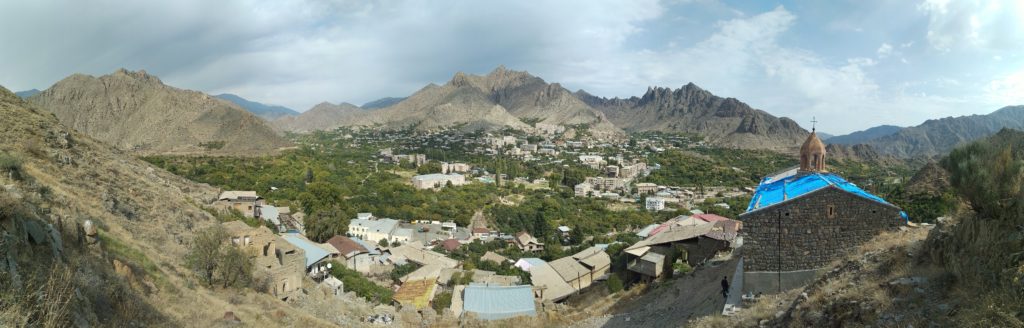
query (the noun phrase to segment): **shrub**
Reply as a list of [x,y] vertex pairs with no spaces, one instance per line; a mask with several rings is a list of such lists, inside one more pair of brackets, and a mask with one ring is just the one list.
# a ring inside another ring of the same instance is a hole
[[10,179],[22,180],[24,174],[22,165],[22,161],[18,158],[12,155],[5,153],[0,153],[0,172],[5,172]]
[[612,274],[606,282],[609,293],[615,294],[623,289],[623,283],[621,279],[617,274]]
[[437,295],[432,302],[431,306],[434,310],[440,314],[445,310],[451,307],[452,299],[452,293],[448,292],[444,292]]

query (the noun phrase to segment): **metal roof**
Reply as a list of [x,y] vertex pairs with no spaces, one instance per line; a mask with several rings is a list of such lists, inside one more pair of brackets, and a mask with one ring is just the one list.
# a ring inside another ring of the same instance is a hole
[[882,198],[867,192],[850,182],[832,173],[817,173],[799,174],[790,170],[787,176],[783,175],[764,178],[755,192],[747,208],[747,212],[755,211],[825,188],[832,186],[860,197],[886,205],[893,206]]
[[467,313],[471,312],[476,314],[481,320],[495,320],[521,316],[528,316],[533,317],[537,314],[531,285],[515,286],[487,286],[471,284],[465,288],[464,293],[463,311]]
[[318,245],[298,234],[287,233],[282,235],[282,238],[291,244],[303,250],[306,258],[306,267],[308,268],[322,259],[330,255],[330,253],[322,247]]

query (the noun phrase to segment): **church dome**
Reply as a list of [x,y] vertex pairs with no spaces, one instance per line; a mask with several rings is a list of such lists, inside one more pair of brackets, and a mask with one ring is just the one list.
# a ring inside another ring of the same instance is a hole
[[811,133],[803,144],[800,151],[800,171],[813,171],[820,172],[824,171],[824,164],[826,149],[825,145],[818,137],[814,131]]

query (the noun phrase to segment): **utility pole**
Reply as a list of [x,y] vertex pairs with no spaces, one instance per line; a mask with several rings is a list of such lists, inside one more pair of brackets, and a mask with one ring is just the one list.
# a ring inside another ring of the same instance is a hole
[[778,236],[777,243],[777,265],[778,273],[777,271],[778,283],[778,292],[781,293],[782,291],[782,267],[781,250],[782,232],[781,223],[782,217],[781,210],[777,210],[777,232]]

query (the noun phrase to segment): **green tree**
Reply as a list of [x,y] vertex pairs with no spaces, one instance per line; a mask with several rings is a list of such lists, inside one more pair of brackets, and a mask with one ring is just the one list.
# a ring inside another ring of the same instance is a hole
[[384,248],[391,246],[386,238],[382,238],[379,242],[378,240],[378,245],[381,247],[386,247]]
[[186,257],[187,264],[199,277],[202,282],[208,286],[213,286],[215,279],[215,274],[221,259],[221,246],[227,238],[227,233],[218,225],[200,232],[194,237],[192,247]]
[[221,281],[224,288],[231,287],[246,287],[250,286],[253,280],[253,264],[252,259],[239,248],[228,246],[222,253],[218,270]]

